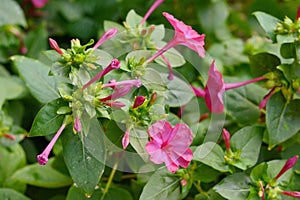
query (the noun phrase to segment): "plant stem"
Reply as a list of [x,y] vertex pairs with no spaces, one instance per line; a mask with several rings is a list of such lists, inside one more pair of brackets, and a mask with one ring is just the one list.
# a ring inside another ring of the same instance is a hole
[[103,192],[103,194],[101,198],[101,200],[104,200],[104,198],[109,189],[110,186],[113,180],[114,174],[115,176],[116,169],[118,165],[118,161],[116,161],[113,167],[109,177],[108,180],[108,181],[105,188]]

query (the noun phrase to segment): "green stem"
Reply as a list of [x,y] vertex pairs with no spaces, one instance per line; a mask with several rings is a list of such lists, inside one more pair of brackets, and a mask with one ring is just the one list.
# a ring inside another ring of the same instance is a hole
[[105,188],[103,192],[103,194],[101,198],[101,200],[104,200],[104,198],[108,191],[113,180],[113,178],[115,174],[118,164],[118,161],[116,161],[113,167],[109,177],[108,180],[108,181]]
[[199,193],[204,194],[206,194],[206,191],[203,190],[200,185],[200,181],[195,182],[193,183],[196,188],[197,189]]

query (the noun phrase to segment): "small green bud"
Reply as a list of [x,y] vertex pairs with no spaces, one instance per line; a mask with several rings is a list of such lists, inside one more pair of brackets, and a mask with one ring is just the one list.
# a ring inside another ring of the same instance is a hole
[[59,115],[62,115],[67,114],[72,112],[72,109],[69,107],[67,106],[63,106],[59,108],[56,113]]

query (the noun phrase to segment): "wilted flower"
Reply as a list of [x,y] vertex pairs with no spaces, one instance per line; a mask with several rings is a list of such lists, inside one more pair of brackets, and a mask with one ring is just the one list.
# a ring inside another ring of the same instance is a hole
[[186,168],[189,164],[193,156],[192,151],[189,147],[192,142],[193,137],[190,129],[184,124],[177,124],[173,129],[170,123],[164,120],[160,120],[150,126],[151,127],[147,130],[151,140],[146,144],[146,150],[150,155],[150,160],[156,164],[160,164],[164,162],[168,170],[173,173],[178,170],[179,166]]
[[79,117],[76,117],[74,123],[74,127],[73,127],[76,133],[77,132],[81,132],[82,128],[82,125]]
[[122,143],[123,149],[126,149],[129,144],[130,140],[130,131],[128,130],[126,130],[122,139]]
[[281,194],[289,196],[296,198],[300,198],[300,192],[296,191],[282,191]]
[[224,127],[222,131],[222,135],[226,148],[226,149],[229,153],[230,149],[230,134]]
[[100,45],[111,38],[117,33],[118,29],[117,28],[113,28],[111,29],[110,29],[104,33],[104,34],[98,41],[94,46],[93,49],[97,49]]
[[298,155],[296,156],[295,156],[291,158],[288,159],[285,164],[281,170],[277,175],[275,178],[276,180],[283,174],[288,170],[293,167],[296,163],[298,159]]

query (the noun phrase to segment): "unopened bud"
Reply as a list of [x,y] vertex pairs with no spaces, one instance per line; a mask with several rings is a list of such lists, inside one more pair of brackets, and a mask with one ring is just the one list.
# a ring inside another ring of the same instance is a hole
[[132,107],[134,109],[140,106],[145,102],[146,98],[143,96],[137,96],[134,101],[134,103]]
[[149,103],[151,105],[153,105],[155,102],[157,97],[157,93],[155,91],[151,96]]

